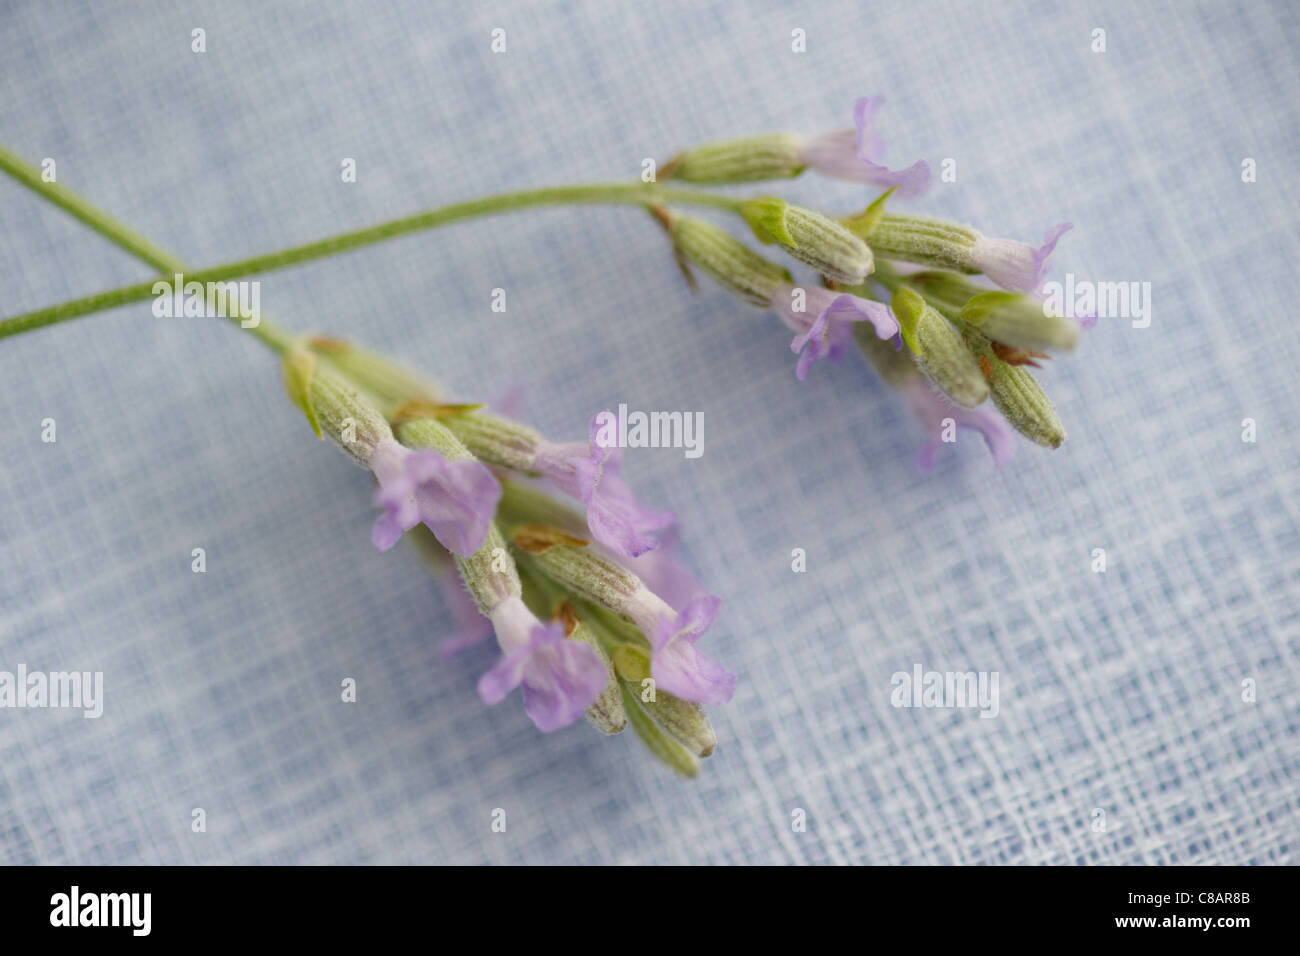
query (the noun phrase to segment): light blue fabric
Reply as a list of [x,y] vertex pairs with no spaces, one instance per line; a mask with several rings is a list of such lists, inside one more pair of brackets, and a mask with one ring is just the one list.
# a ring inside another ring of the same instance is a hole
[[[0,709],[0,861],[7,863],[598,863],[1294,863],[1300,768],[1300,449],[1297,410],[1297,6],[1275,3],[612,4],[8,3],[0,13],[0,141],[34,161],[54,157],[59,178],[193,263],[216,263],[485,192],[546,183],[634,178],[642,161],[709,138],[774,128],[810,132],[847,124],[855,96],[882,92],[890,161],[956,159],[957,175],[915,208],[974,222],[990,234],[1034,239],[1058,220],[1074,221],[1056,263],[1084,278],[1152,283],[1151,327],[1108,319],[1042,374],[1071,434],[1054,454],[1026,444],[1001,473],[975,437],[945,447],[933,475],[911,470],[920,427],[857,357],[796,382],[788,331],[709,284],[690,296],[654,223],[632,209],[546,210],[419,235],[263,278],[263,309],[293,327],[329,330],[399,352],[473,399],[527,382],[531,420],[556,438],[581,438],[593,411],[613,404],[703,412],[706,452],[630,451],[627,472],[643,498],[681,514],[686,559],[727,605],[706,646],[741,676],[735,701],[712,712],[721,744],[698,780],[684,784],[647,758],[632,734],[609,741],[584,725],[546,737],[532,730],[517,697],[491,710],[473,692],[490,650],[439,663],[447,607],[409,550],[373,551],[367,476],[314,437],[285,398],[271,357],[223,322],[157,319],[139,305],[0,343],[0,669],[104,671],[105,715]],[[149,270],[14,184],[0,181],[0,314],[9,315],[150,276]],[[1001,714],[892,708],[890,675],[914,667],[1000,672]],[[851,210],[866,193],[809,177],[781,189],[832,210]],[[345,677],[357,679],[359,703],[339,701]],[[341,183],[342,158],[357,160],[357,183]],[[190,52],[193,28],[206,29],[207,54]],[[492,289],[506,289],[508,312],[490,311]],[[494,27],[506,29],[507,53],[489,50]],[[807,573],[791,573],[793,548],[806,549]],[[57,443],[39,440],[44,418],[57,420]],[[506,833],[490,832],[494,807],[506,810]],[[792,30],[806,30],[807,53],[791,52]],[[206,548],[207,573],[190,571],[196,547]],[[1242,182],[1242,159],[1256,160],[1258,181]]]

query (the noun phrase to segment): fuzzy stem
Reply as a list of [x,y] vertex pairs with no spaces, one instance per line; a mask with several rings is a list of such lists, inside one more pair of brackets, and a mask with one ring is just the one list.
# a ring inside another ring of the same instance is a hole
[[[668,203],[699,205],[737,212],[742,200],[694,190],[667,188],[649,184],[595,184],[551,187],[508,193],[461,202],[311,242],[185,274],[186,282],[223,282],[305,263],[416,232],[432,229],[465,220],[540,206],[584,204],[610,204],[652,207]],[[166,272],[184,272],[184,264],[70,190],[56,184],[41,182],[39,170],[0,146],[0,169],[51,201],[137,257]],[[150,281],[128,285],[0,320],[0,339],[151,297],[154,283]],[[293,338],[266,321],[249,329],[271,348],[281,352]]]

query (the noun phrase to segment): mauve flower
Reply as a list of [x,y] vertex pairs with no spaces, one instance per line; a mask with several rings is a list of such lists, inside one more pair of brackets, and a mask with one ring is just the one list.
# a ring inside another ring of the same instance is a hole
[[386,510],[376,521],[372,533],[372,543],[382,551],[389,550],[405,532],[423,521],[444,547],[458,555],[468,556],[478,549],[484,541],[501,495],[501,485],[486,466],[474,459],[451,462],[436,450],[408,448],[391,439],[385,439],[376,447],[368,463],[379,482],[373,502]]
[[977,239],[971,251],[971,266],[982,272],[996,284],[1008,290],[1033,293],[1038,291],[1049,264],[1049,259],[1061,236],[1073,226],[1069,223],[1062,223],[1045,233],[1043,245],[1037,248],[1016,240],[981,237]]
[[681,698],[707,705],[717,705],[731,701],[738,678],[720,664],[699,652],[695,645],[697,640],[712,623],[721,605],[721,598],[705,595],[692,599],[680,613],[661,616],[654,632],[646,634],[652,643],[651,674],[657,686]]
[[491,618],[503,655],[499,662],[479,679],[478,692],[486,704],[495,705],[522,683],[525,710],[540,731],[549,732],[569,725],[579,719],[607,686],[608,670],[597,651],[586,643],[566,639],[563,624],[544,624],[537,620],[518,596],[505,598],[492,610]]
[[656,511],[638,503],[629,487],[619,474],[622,450],[618,446],[604,447],[597,440],[602,415],[613,415],[606,411],[592,418],[588,443],[543,444],[534,457],[533,468],[551,479],[561,491],[586,505],[588,526],[594,538],[622,557],[636,557],[656,547],[657,541],[650,534],[668,527],[676,520],[673,513]]
[[702,593],[692,598],[678,611],[643,584],[641,588],[628,597],[621,611],[636,624],[651,643],[651,674],[657,686],[680,698],[707,705],[727,703],[733,695],[737,677],[720,664],[698,651],[694,644],[713,622],[721,605],[721,598]]
[[773,297],[771,307],[778,312],[787,325],[797,333],[791,344],[791,350],[800,355],[795,372],[799,380],[804,380],[810,367],[819,360],[837,361],[853,342],[852,322],[871,321],[878,339],[886,339],[899,335],[900,327],[891,310],[884,304],[817,286],[805,289],[804,312],[793,309],[793,286],[781,284]]
[[927,430],[929,437],[918,452],[917,463],[923,470],[933,470],[942,440],[945,419],[951,418],[958,429],[970,429],[981,433],[994,457],[995,465],[1000,468],[1010,460],[1014,453],[1014,440],[1011,430],[1000,416],[984,408],[968,409],[953,404],[925,379],[918,377],[904,387],[905,394],[914,411]]
[[871,127],[875,113],[883,102],[881,96],[857,99],[854,104],[854,120],[856,128],[832,131],[806,140],[800,154],[800,160],[813,169],[827,176],[885,188],[898,187],[899,194],[914,196],[922,194],[928,188],[930,177],[929,165],[922,160],[903,170],[891,170],[883,165],[884,141]]

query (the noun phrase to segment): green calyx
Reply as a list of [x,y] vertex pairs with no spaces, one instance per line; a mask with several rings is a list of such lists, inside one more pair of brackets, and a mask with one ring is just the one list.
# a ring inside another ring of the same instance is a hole
[[697,217],[682,215],[671,218],[671,231],[675,250],[683,262],[698,267],[739,298],[759,307],[767,308],[779,286],[794,282],[788,271],[760,255],[720,227]]
[[843,283],[855,285],[864,281],[874,270],[874,260],[871,248],[844,225],[829,217],[774,197],[759,197],[746,201],[740,208],[741,214],[761,242],[779,245],[794,258],[816,270],[819,274]]
[[969,273],[978,272],[972,265],[972,251],[981,234],[972,227],[942,219],[884,213],[872,226],[870,236],[872,247],[879,256]]
[[806,167],[799,158],[802,142],[799,137],[789,134],[765,134],[738,138],[698,146],[684,151],[662,169],[661,175],[666,178],[702,184],[729,184],[793,178],[801,174]]
[[992,400],[1008,422],[1021,434],[1038,445],[1049,448],[1058,448],[1066,439],[1065,429],[1051,401],[1035,378],[1025,367],[1008,363],[997,355],[990,342],[977,332],[970,330],[965,333],[966,342],[986,373]]
[[968,300],[959,314],[963,321],[980,330],[987,338],[1018,348],[1032,351],[1073,350],[1079,342],[1080,330],[1077,323],[1062,316],[1051,315],[1036,298],[1019,293],[1002,291],[983,291]]
[[935,385],[954,402],[966,408],[974,408],[988,397],[989,389],[980,364],[967,346],[962,335],[954,326],[912,289],[904,287],[894,293],[891,306],[901,328],[904,340],[915,357],[918,366]]

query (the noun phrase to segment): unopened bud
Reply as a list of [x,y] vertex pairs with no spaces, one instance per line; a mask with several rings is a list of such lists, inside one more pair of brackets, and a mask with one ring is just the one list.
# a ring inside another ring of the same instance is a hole
[[1054,315],[1036,298],[1019,293],[999,291],[986,291],[972,297],[961,310],[961,318],[988,338],[1014,347],[1031,351],[1060,350],[1072,350],[1077,346],[1080,336],[1079,325],[1067,317]]
[[302,348],[292,348],[284,356],[284,381],[289,396],[305,414],[317,435],[322,438],[328,435],[359,464],[366,466],[381,442],[393,439],[393,433],[381,411],[338,373],[319,362],[314,354]]
[[520,471],[527,471],[531,466],[538,449],[543,443],[543,437],[532,428],[509,419],[486,411],[479,410],[444,418],[443,422],[475,456],[488,463]]
[[974,408],[988,397],[989,387],[979,363],[966,344],[960,332],[916,292],[908,288],[900,288],[893,296],[892,309],[901,326],[903,338],[915,357],[917,364],[930,380],[955,403],[967,408]]
[[883,257],[966,272],[978,272],[973,263],[973,251],[982,234],[970,226],[936,218],[885,213],[873,226],[867,238],[875,252]]
[[621,733],[626,727],[628,720],[622,701],[619,681],[610,658],[591,629],[579,618],[578,613],[569,602],[563,602],[558,609],[558,615],[564,624],[567,638],[585,643],[594,649],[607,667],[608,683],[605,689],[587,709],[585,715],[590,723],[603,733],[610,735]]
[[548,577],[576,596],[589,600],[600,606],[621,614],[629,599],[643,587],[639,578],[628,570],[596,553],[582,541],[556,529],[550,529],[550,535],[543,535],[544,529],[533,526],[520,529],[513,536],[514,543],[533,557],[536,566]]
[[441,420],[430,418],[417,418],[401,422],[397,427],[397,434],[403,444],[412,448],[431,448],[441,453],[447,460],[452,462],[476,458],[473,454]]
[[628,719],[634,730],[654,756],[661,760],[682,776],[695,777],[699,770],[699,759],[692,751],[675,739],[654,721],[646,709],[648,705],[641,703],[638,685],[620,681],[620,687]]
[[323,336],[317,336],[307,340],[307,344],[314,353],[339,371],[358,387],[379,402],[386,412],[406,402],[438,402],[438,386],[421,375],[379,353],[364,349],[346,340]]
[[1025,437],[1042,446],[1052,448],[1060,447],[1066,437],[1066,432],[1049,398],[1031,373],[1024,367],[1007,363],[998,356],[989,342],[976,332],[966,334],[968,344],[987,373],[991,397],[1008,422]]
[[662,170],[663,178],[706,184],[722,184],[793,178],[801,174],[807,165],[800,158],[802,138],[789,134],[766,134],[738,138],[697,146],[682,152]]
[[757,306],[767,309],[779,285],[794,281],[788,271],[758,254],[726,231],[707,221],[693,216],[675,215],[670,218],[669,225],[676,251],[683,261],[700,268],[736,296]]
[[911,351],[907,349],[897,348],[894,340],[882,340],[877,337],[873,328],[867,323],[854,323],[853,330],[855,339],[867,359],[886,384],[893,388],[901,388],[921,375]]
[[716,734],[704,709],[697,703],[684,700],[662,690],[657,690],[653,701],[645,701],[645,708],[652,718],[665,730],[698,756],[707,757],[713,752],[717,744]]
[[842,224],[817,212],[789,204],[785,200],[774,197],[761,197],[744,202],[741,212],[761,242],[778,244],[793,257],[814,269],[823,276],[852,285],[860,284],[875,270],[871,248]]
[[467,557],[455,556],[456,565],[471,595],[482,613],[490,617],[493,610],[506,598],[520,596],[522,591],[520,578],[515,563],[497,526],[493,522],[482,546]]

